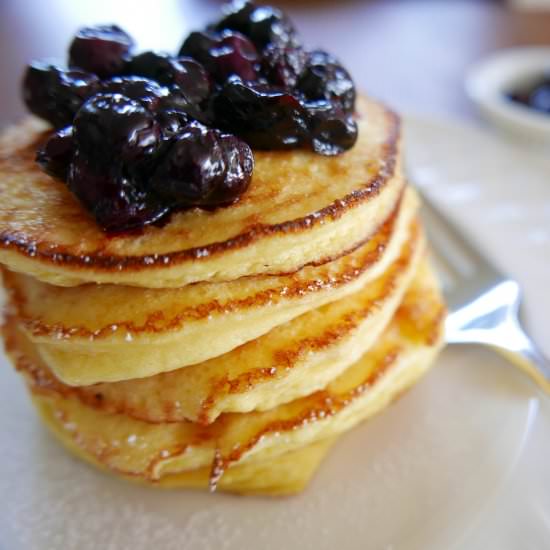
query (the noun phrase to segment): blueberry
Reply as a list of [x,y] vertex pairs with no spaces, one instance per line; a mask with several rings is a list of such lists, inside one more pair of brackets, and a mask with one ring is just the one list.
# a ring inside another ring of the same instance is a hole
[[180,56],[186,56],[196,60],[204,65],[209,60],[210,56],[209,51],[213,48],[215,48],[220,38],[219,33],[205,31],[205,32],[196,31],[191,33],[190,33],[181,46],[179,53]]
[[257,77],[256,65],[258,61],[258,54],[254,45],[250,40],[243,35],[239,33],[231,31],[224,31],[220,39],[213,48],[209,50],[210,58],[210,62],[207,66],[211,72],[215,75],[216,79],[223,82],[229,77],[233,75],[237,75],[244,80],[255,80]]
[[122,71],[125,61],[134,45],[133,39],[117,25],[105,25],[101,26],[87,27],[78,30],[69,48],[69,67],[79,67],[87,71],[94,73],[103,78],[118,74]]
[[154,80],[164,86],[169,86],[175,95],[181,93],[189,104],[199,104],[208,97],[210,90],[209,78],[203,67],[193,59],[182,57],[176,58],[167,54],[151,51],[147,51],[132,58],[125,67],[126,74],[142,76]]
[[84,155],[77,151],[71,164],[68,176],[68,186],[83,205],[94,217],[99,225],[107,232],[118,232],[136,229],[158,221],[167,214],[169,208],[161,203],[154,195],[145,192],[125,175],[119,164],[113,163],[106,165],[96,164],[92,162]]
[[245,192],[251,180],[254,164],[254,159],[252,151],[247,143],[230,134],[222,134],[220,137],[220,144],[223,149],[226,167],[226,174],[223,186],[219,186],[209,199],[210,203],[218,205],[225,204],[232,202]]
[[308,114],[297,98],[287,92],[262,85],[247,83],[243,83],[239,78],[230,78],[213,100],[213,109],[218,124],[225,130],[231,132],[245,140],[250,146],[260,149],[287,149],[294,148],[306,143],[308,135]]
[[175,82],[187,102],[192,105],[197,106],[206,101],[210,94],[211,88],[210,78],[204,67],[195,60],[188,57],[181,56],[177,58],[178,67],[180,69],[175,76]]
[[54,65],[40,62],[34,62],[27,67],[23,81],[23,95],[26,106],[34,114],[48,121],[56,128],[61,128],[71,124],[76,113],[86,99],[98,91],[100,82],[96,76],[79,70],[72,70],[66,71]]
[[290,19],[279,9],[266,6],[256,6],[252,2],[237,0],[228,5],[223,18],[212,26],[214,31],[232,30],[237,31],[249,37],[260,50],[271,44],[286,47],[294,47],[299,45],[296,31]]
[[354,113],[356,95],[354,83],[346,69],[333,57],[329,54],[323,51],[314,51],[309,53],[305,69],[297,84],[297,89],[309,100],[326,100],[340,106],[346,113]]
[[162,86],[155,81],[141,76],[126,76],[122,77],[114,77],[101,83],[101,93],[121,94],[131,99],[138,101],[145,107],[151,111],[155,111],[163,98],[167,98],[170,92],[167,88]]
[[180,54],[189,55],[200,62],[218,82],[224,82],[230,75],[236,75],[245,80],[255,80],[257,76],[256,66],[259,60],[258,53],[253,43],[246,37],[240,33],[232,31],[225,31],[221,34],[209,33],[192,33],[181,47]]
[[202,111],[201,104],[205,104],[210,94],[210,79],[202,65],[195,60],[187,57],[175,57],[165,54],[151,51],[147,51],[131,59],[124,70],[129,74],[139,75],[153,80],[170,89],[169,97],[163,98],[161,109],[175,109],[188,112],[194,118],[206,121],[206,116]]
[[145,77],[151,79],[164,86],[173,86],[175,83],[175,75],[180,69],[177,64],[176,58],[166,53],[151,51],[146,51],[131,58],[125,66],[125,74],[129,75]]
[[307,105],[308,111],[311,117],[309,123],[311,142],[311,146],[316,153],[327,156],[331,156],[338,155],[351,148],[355,144],[358,134],[358,129],[356,124],[351,115],[344,113],[342,109],[331,104],[325,101],[322,101]]
[[162,134],[164,140],[170,139],[180,134],[191,121],[191,118],[187,112],[172,108],[166,108],[168,109],[159,110],[156,115],[156,119],[160,126]]
[[271,43],[262,53],[262,71],[270,83],[289,89],[291,89],[295,87],[300,76],[304,70],[307,57],[302,48],[298,47],[282,47]]
[[257,6],[251,0],[234,0],[225,4],[222,9],[223,14],[222,19],[210,26],[214,29],[219,30],[231,29],[243,32],[247,29],[251,22],[253,14],[257,10]]
[[86,102],[78,112],[74,120],[74,132],[75,146],[81,154],[90,160],[94,159],[104,165],[110,162],[131,162],[140,161],[155,152],[160,140],[160,128],[153,115],[149,112],[138,102],[119,94],[97,94]]
[[274,44],[284,47],[294,47],[300,45],[295,28],[289,18],[282,12],[276,8],[267,7],[259,7],[253,12],[249,29],[248,34],[255,44],[262,48],[270,44]]
[[73,127],[69,126],[60,130],[50,136],[46,142],[37,152],[36,160],[39,165],[45,172],[53,177],[66,181],[69,167],[73,156],[74,145],[73,134]]
[[232,75],[236,75],[245,80],[255,80],[257,76],[256,66],[259,60],[256,49],[250,40],[239,32],[225,31],[221,34],[193,32],[181,46],[180,54],[191,56],[202,64],[218,82],[223,82]]
[[253,168],[253,155],[248,145],[233,136],[224,135],[218,130],[208,128],[197,122],[190,123],[173,143],[160,162],[151,180],[151,190],[167,202],[180,206],[216,206],[232,202],[246,190],[250,181]]

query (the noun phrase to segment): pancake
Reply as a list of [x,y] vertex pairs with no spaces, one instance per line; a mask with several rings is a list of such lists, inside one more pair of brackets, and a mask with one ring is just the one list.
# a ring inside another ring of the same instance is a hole
[[[303,490],[316,472],[322,460],[338,438],[331,438],[322,440],[289,452],[277,456],[273,459],[249,461],[228,469],[217,483],[216,489],[233,493],[246,494],[256,494],[274,496],[281,496],[298,493]],[[188,487],[203,488],[210,487],[211,472],[209,468],[195,470],[166,475],[154,484],[164,488],[173,488]]]
[[172,422],[186,419],[205,424],[212,423],[221,413],[266,410],[321,389],[367,351],[387,325],[397,308],[422,256],[424,241],[420,238],[406,243],[399,256],[382,275],[352,295],[309,312],[232,351],[202,363],[155,376],[119,382],[76,387],[68,386],[56,379],[50,369],[36,369],[38,351],[19,328],[15,317],[8,318],[4,331],[6,346],[16,367],[38,391],[71,394],[90,406],[109,412],[116,412],[151,422]]
[[[210,486],[215,487],[223,477],[224,472],[241,465],[278,460],[287,453],[296,451],[320,441],[332,439],[382,409],[418,379],[429,367],[442,343],[444,308],[435,280],[427,263],[422,263],[396,314],[373,348],[322,390],[267,411],[242,414],[224,414],[208,427],[189,422],[154,424],[133,419],[125,415],[107,413],[85,405],[75,397],[33,392],[33,399],[52,431],[71,448],[75,447],[91,461],[121,475],[153,483],[166,482],[175,486],[196,486],[196,480],[191,483],[183,473],[210,470]],[[246,486],[239,485],[238,491],[247,492]],[[226,484],[222,489],[232,491],[231,486]]]
[[236,204],[211,211],[193,209],[175,214],[164,227],[148,227],[140,234],[106,235],[66,188],[43,173],[34,161],[37,144],[45,137],[33,120],[7,131],[0,143],[0,263],[52,284],[68,286],[91,282],[121,284],[155,288],[178,287],[201,281],[228,281],[247,275],[290,273],[308,264],[327,261],[351,250],[369,238],[395,207],[404,185],[398,160],[398,118],[382,106],[367,99],[358,101],[359,139],[351,151],[336,157],[323,157],[307,151],[265,152],[256,151],[254,175],[249,189]]
[[[303,491],[317,470],[321,462],[338,438],[332,438],[319,441],[290,452],[278,456],[273,459],[250,461],[232,467],[227,470],[215,486],[217,490],[245,495],[249,494],[275,496],[283,496],[292,495]],[[166,475],[152,483],[139,476],[131,476],[127,474],[116,474],[120,477],[134,483],[165,489],[190,488],[203,489],[210,487],[211,471],[209,467]],[[47,410],[42,411],[40,405],[36,404],[41,419],[65,447],[69,451],[84,461],[107,473],[114,473],[99,461],[81,449],[50,415]]]
[[402,246],[410,239],[419,238],[419,229],[414,217],[418,201],[412,191],[408,191],[399,209],[382,227],[375,237],[350,254],[327,264],[307,267],[291,275],[245,278],[227,283],[199,283],[178,289],[144,289],[111,285],[91,285],[75,288],[56,287],[25,276],[5,272],[4,284],[11,293],[16,314],[48,365],[59,379],[70,385],[84,385],[151,376],[204,361],[227,352],[310,310],[352,294],[383,273],[399,255]]

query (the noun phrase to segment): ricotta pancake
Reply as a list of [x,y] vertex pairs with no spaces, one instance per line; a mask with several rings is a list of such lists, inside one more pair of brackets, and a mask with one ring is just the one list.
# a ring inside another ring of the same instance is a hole
[[404,187],[399,160],[399,125],[397,117],[378,103],[363,98],[358,101],[359,138],[353,149],[339,156],[325,157],[306,151],[254,151],[255,169],[250,187],[236,204],[211,211],[192,209],[174,214],[168,223],[161,227],[148,226],[139,234],[106,235],[63,184],[43,173],[34,161],[37,146],[44,137],[35,121],[26,122],[5,133],[0,143],[0,262],[12,269],[56,285],[69,286],[93,282],[156,288],[177,287],[200,281],[224,282],[251,275],[290,273],[306,265],[325,262],[352,250],[369,239],[395,208]]
[[[283,454],[273,459],[250,461],[233,466],[226,471],[216,485],[216,489],[230,493],[275,496],[289,496],[303,491],[316,472],[322,460],[338,438],[326,439]],[[134,483],[165,489],[190,488],[203,489],[210,487],[212,470],[208,467],[166,475],[153,483],[140,476],[116,473],[120,477]],[[68,450],[82,460],[107,473],[115,473],[99,461],[81,449],[64,431],[59,429],[59,423],[52,421],[51,416],[37,405],[38,412],[42,420]]]
[[[157,424],[137,420],[123,414],[114,414],[98,410],[83,403],[73,395],[61,395],[49,392],[41,392],[31,385],[33,400],[51,430],[70,448],[76,449],[90,461],[120,475],[153,483],[177,486],[198,486],[197,476],[191,481],[188,474],[210,471],[209,484],[232,491],[231,483],[220,485],[225,473],[238,466],[270,463],[275,464],[287,454],[336,437],[386,406],[419,378],[429,367],[442,343],[444,308],[435,280],[426,261],[420,267],[396,314],[377,342],[369,351],[321,390],[266,411],[241,414],[223,414],[213,423],[207,426],[187,421]],[[240,492],[254,492],[254,486],[247,487],[245,482],[234,489]]]
[[226,283],[199,283],[178,289],[143,289],[113,285],[88,285],[76,288],[56,287],[25,276],[5,273],[5,286],[11,293],[16,314],[48,365],[59,379],[70,385],[83,385],[151,376],[201,362],[225,353],[310,310],[352,294],[385,272],[409,240],[420,239],[416,218],[417,200],[412,191],[408,191],[399,209],[390,217],[373,238],[352,253],[326,264],[307,267],[291,275],[245,278]]
[[388,324],[401,301],[425,249],[422,237],[407,241],[398,259],[379,277],[354,294],[304,314],[289,322],[274,328],[270,332],[227,353],[202,363],[155,376],[118,382],[75,387],[62,384],[49,369],[38,368],[38,351],[19,327],[15,316],[7,321],[5,329],[6,346],[17,368],[38,391],[72,395],[87,405],[109,412],[117,412],[150,422],[172,422],[186,419],[205,424],[212,423],[221,413],[266,410],[323,388],[371,347]]
[[130,480],[158,487],[216,488],[235,493],[281,495],[302,491],[339,435],[382,410],[426,372],[442,345],[445,308],[426,254],[426,240],[418,213],[418,197],[404,177],[398,117],[379,103],[357,94],[351,74],[329,52],[305,48],[290,20],[277,8],[237,0],[226,5],[220,20],[187,37],[178,53],[137,52],[132,37],[114,24],[81,28],[69,46],[68,68],[37,60],[27,65],[22,82],[23,99],[30,112],[51,125],[30,118],[0,134],[0,278],[8,299],[2,331],[7,353],[24,380],[36,409],[52,433],[75,455],[105,471]]

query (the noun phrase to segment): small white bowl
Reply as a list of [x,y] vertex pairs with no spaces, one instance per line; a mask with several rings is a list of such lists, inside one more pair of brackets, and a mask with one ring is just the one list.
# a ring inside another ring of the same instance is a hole
[[539,143],[550,143],[550,115],[538,112],[526,106],[517,103],[507,98],[506,94],[514,91],[545,73],[550,71],[550,47],[523,47],[499,51],[473,66],[468,73],[466,79],[466,90],[468,95],[487,119],[497,126],[525,140]]

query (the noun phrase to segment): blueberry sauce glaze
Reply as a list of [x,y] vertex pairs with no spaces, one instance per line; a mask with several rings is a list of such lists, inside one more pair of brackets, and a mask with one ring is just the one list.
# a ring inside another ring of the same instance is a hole
[[37,163],[46,173],[64,182],[105,232],[114,233],[136,229],[165,220],[172,211],[193,207],[214,208],[233,203],[248,189],[254,166],[253,150],[282,150],[305,148],[326,156],[339,155],[355,145],[358,129],[353,117],[355,106],[355,86],[347,70],[328,52],[305,50],[290,19],[277,8],[258,6],[247,0],[236,0],[226,6],[220,20],[186,37],[177,55],[152,51],[136,53],[133,39],[117,25],[80,28],[69,47],[68,68],[35,61],[27,67],[23,81],[23,96],[29,111],[51,123],[55,130],[37,153]]

